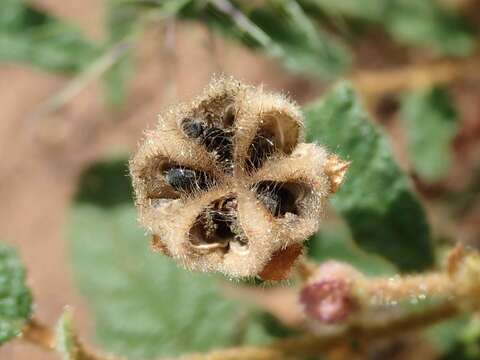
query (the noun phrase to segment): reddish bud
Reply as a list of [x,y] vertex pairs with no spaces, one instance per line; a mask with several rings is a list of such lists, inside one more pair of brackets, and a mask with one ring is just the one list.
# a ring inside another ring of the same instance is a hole
[[345,281],[341,279],[324,279],[307,285],[301,290],[299,299],[302,306],[307,317],[325,323],[330,324],[339,323],[345,321],[350,314],[357,308],[357,306],[350,291],[350,285]]

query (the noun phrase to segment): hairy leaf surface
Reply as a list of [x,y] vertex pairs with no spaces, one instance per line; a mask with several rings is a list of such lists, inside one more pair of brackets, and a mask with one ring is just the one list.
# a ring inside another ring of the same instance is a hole
[[344,218],[349,226],[354,240],[365,250],[375,252],[389,259],[405,271],[421,270],[433,265],[433,253],[430,236],[430,230],[423,208],[414,194],[406,177],[395,163],[390,146],[384,134],[372,124],[355,93],[347,83],[341,83],[321,100],[306,107],[307,126],[307,136],[309,140],[318,142],[337,154],[342,158],[351,162],[346,181],[332,199],[333,206]]

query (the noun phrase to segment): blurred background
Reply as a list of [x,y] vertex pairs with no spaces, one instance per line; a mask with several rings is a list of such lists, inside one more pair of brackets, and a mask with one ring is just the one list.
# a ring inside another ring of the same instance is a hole
[[[473,0],[350,0],[244,1],[213,0],[2,0],[0,15],[0,205],[0,239],[16,246],[28,268],[29,278],[35,297],[37,317],[52,325],[66,304],[75,308],[76,324],[82,337],[92,337],[93,323],[85,303],[73,281],[67,253],[66,226],[70,204],[77,191],[83,171],[101,159],[131,154],[145,129],[155,126],[158,113],[168,105],[197,95],[213,74],[228,74],[246,82],[285,92],[302,105],[318,98],[337,80],[346,78],[353,83],[376,123],[387,132],[399,164],[409,175],[426,208],[439,246],[461,241],[474,246],[480,246],[480,2]],[[0,349],[0,359],[52,359],[56,356],[24,343],[15,342]]]

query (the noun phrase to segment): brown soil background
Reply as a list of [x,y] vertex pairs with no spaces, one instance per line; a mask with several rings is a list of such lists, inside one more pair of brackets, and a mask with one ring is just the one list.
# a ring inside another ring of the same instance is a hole
[[[245,81],[257,84],[264,83],[269,89],[286,91],[301,103],[319,93],[308,81],[289,75],[274,62],[216,38],[214,50],[206,28],[192,24],[183,24],[176,27],[175,40],[175,54],[164,48],[162,29],[150,29],[136,49],[137,65],[126,104],[121,110],[107,109],[99,84],[91,84],[57,113],[35,118],[34,113],[41,105],[64,87],[70,78],[48,73],[19,64],[0,65],[0,152],[3,156],[0,165],[0,239],[16,246],[28,269],[28,276],[35,298],[37,318],[49,325],[53,325],[66,305],[74,307],[76,325],[82,338],[93,337],[93,326],[85,303],[78,293],[71,276],[65,230],[69,204],[75,192],[79,174],[88,164],[118,151],[129,152],[133,150],[144,129],[155,124],[158,112],[170,103],[193,96],[199,92],[213,73],[225,72]],[[96,0],[75,1],[37,0],[37,5],[76,24],[92,38],[102,37],[103,2]],[[19,341],[15,341],[0,349],[0,360],[57,359],[57,355]]]
[[[35,314],[39,320],[53,326],[66,305],[74,308],[76,325],[81,337],[92,343],[93,325],[86,304],[79,294],[72,279],[66,235],[68,211],[81,171],[95,161],[119,152],[126,153],[133,151],[144,129],[154,125],[159,112],[168,105],[198,94],[214,73],[226,73],[246,82],[265,85],[268,89],[284,91],[301,104],[320,96],[324,86],[287,72],[276,62],[219,38],[214,37],[201,25],[183,22],[175,27],[174,49],[165,45],[165,28],[161,25],[150,28],[136,46],[136,70],[128,89],[127,101],[120,110],[106,107],[100,83],[92,83],[57,112],[44,116],[34,116],[43,103],[63,89],[71,78],[44,72],[21,64],[0,65],[0,186],[0,240],[15,245],[28,268],[28,279],[33,291],[36,305]],[[454,145],[456,160],[450,175],[442,185],[426,187],[417,183],[417,190],[422,193],[434,230],[444,236],[476,245],[480,244],[480,196],[477,189],[471,196],[469,211],[455,219],[438,200],[438,193],[445,191],[463,191],[479,180],[472,179],[475,169],[480,168],[480,81],[471,81],[452,88],[457,106],[461,111],[462,128]],[[103,0],[33,0],[36,5],[78,26],[91,38],[100,39],[103,35]],[[382,34],[375,33],[373,40],[355,45],[358,65],[374,69],[408,63],[412,54],[389,43]],[[58,355],[16,340],[0,349],[0,359],[31,360],[59,359]],[[384,114],[377,114],[392,135],[394,149],[402,167],[409,168],[398,123]]]

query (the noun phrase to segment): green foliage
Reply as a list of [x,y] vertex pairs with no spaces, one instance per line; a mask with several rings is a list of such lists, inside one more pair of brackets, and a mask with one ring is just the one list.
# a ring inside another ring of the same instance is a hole
[[425,332],[425,334],[432,343],[437,351],[441,354],[447,354],[452,351],[455,347],[458,340],[459,335],[468,323],[468,319],[464,316],[460,316],[438,323],[428,328]]
[[[125,175],[125,165],[117,162],[96,165],[83,179],[94,179],[82,182],[83,186],[71,211],[70,234],[73,267],[76,279],[82,292],[88,300],[96,321],[98,338],[107,350],[132,359],[144,359],[193,351],[202,351],[235,343],[242,339],[251,340],[251,333],[262,334],[262,338],[269,338],[258,323],[254,323],[255,318],[245,324],[243,320],[250,310],[245,305],[223,298],[219,289],[219,279],[210,275],[191,273],[181,269],[167,257],[154,253],[149,249],[148,240],[136,222],[136,212],[126,190],[129,180]],[[245,327],[240,331],[240,323]]]
[[346,70],[350,63],[350,55],[346,49],[339,41],[317,27],[303,11],[296,1],[270,1],[261,6],[254,7],[243,12],[236,8],[227,1],[214,1],[206,7],[202,7],[195,3],[182,12],[183,16],[189,18],[201,19],[215,28],[222,33],[242,42],[248,46],[262,51],[275,58],[279,58],[290,69],[297,72],[313,75],[323,79],[330,79],[334,78]]
[[452,333],[455,334],[456,343],[451,340],[451,346],[448,347],[448,352],[444,353],[441,359],[444,360],[474,360],[480,358],[480,319],[473,317],[466,325],[462,327],[458,327],[455,329],[451,329],[453,332],[444,336],[452,338]]
[[99,47],[85,39],[81,33],[72,26],[36,9],[22,0],[4,0],[2,4],[2,10],[0,16],[0,62],[25,62],[50,71],[77,72],[93,60],[99,53]]
[[107,208],[132,202],[133,190],[129,180],[128,165],[124,158],[116,158],[106,162],[101,162],[93,165],[83,173],[79,185],[79,189],[76,195],[76,202],[82,204],[89,204],[94,203],[95,205]]
[[431,48],[442,55],[452,55],[463,56],[470,55],[473,51],[475,43],[475,36],[473,32],[467,25],[466,21],[452,9],[446,9],[436,0],[393,0],[389,1],[377,0],[366,0],[362,1],[348,0],[303,0],[302,3],[317,6],[331,16],[337,16],[342,15],[363,20],[368,23],[381,24],[388,33],[397,41],[403,44]]
[[416,172],[423,179],[429,182],[438,181],[447,174],[451,163],[451,147],[452,141],[457,132],[457,117],[454,109],[446,92],[440,89],[431,89],[409,93],[405,98],[402,105],[402,117],[408,142],[408,149],[413,166]]
[[427,337],[430,339],[440,355],[438,358],[444,360],[474,360],[480,358],[480,321],[474,317],[470,319],[464,315],[436,324],[428,329],[426,332]]
[[388,275],[396,274],[398,271],[394,265],[380,256],[366,252],[357,246],[351,237],[348,227],[342,224],[330,223],[326,222],[322,226],[320,231],[310,239],[308,243],[309,247],[308,255],[320,263],[329,260],[336,260],[349,263],[364,274],[373,276]]
[[382,0],[365,0],[361,1],[353,0],[301,0],[302,3],[308,6],[317,6],[329,15],[334,16],[346,16],[365,20],[376,21],[381,20],[389,3],[388,1]]
[[383,24],[396,40],[403,43],[420,46],[429,46],[436,50],[441,54],[450,55],[466,56],[472,53],[475,45],[475,38],[473,32],[469,30],[462,18],[452,11],[443,10],[436,0],[396,0],[392,2],[385,15]]
[[25,270],[16,253],[12,248],[0,242],[0,344],[1,344],[20,334],[22,327],[31,314],[32,310],[32,298],[31,293],[25,282]]
[[408,271],[425,269],[433,264],[433,253],[430,236],[430,231],[425,214],[418,200],[410,189],[408,181],[396,164],[386,137],[372,124],[354,92],[347,84],[343,83],[335,88],[320,101],[312,104],[306,108],[307,140],[321,143],[344,159],[352,161],[346,180],[337,194],[332,199],[333,206],[345,219],[350,228],[353,238],[362,248],[382,255],[396,264],[401,270]]

